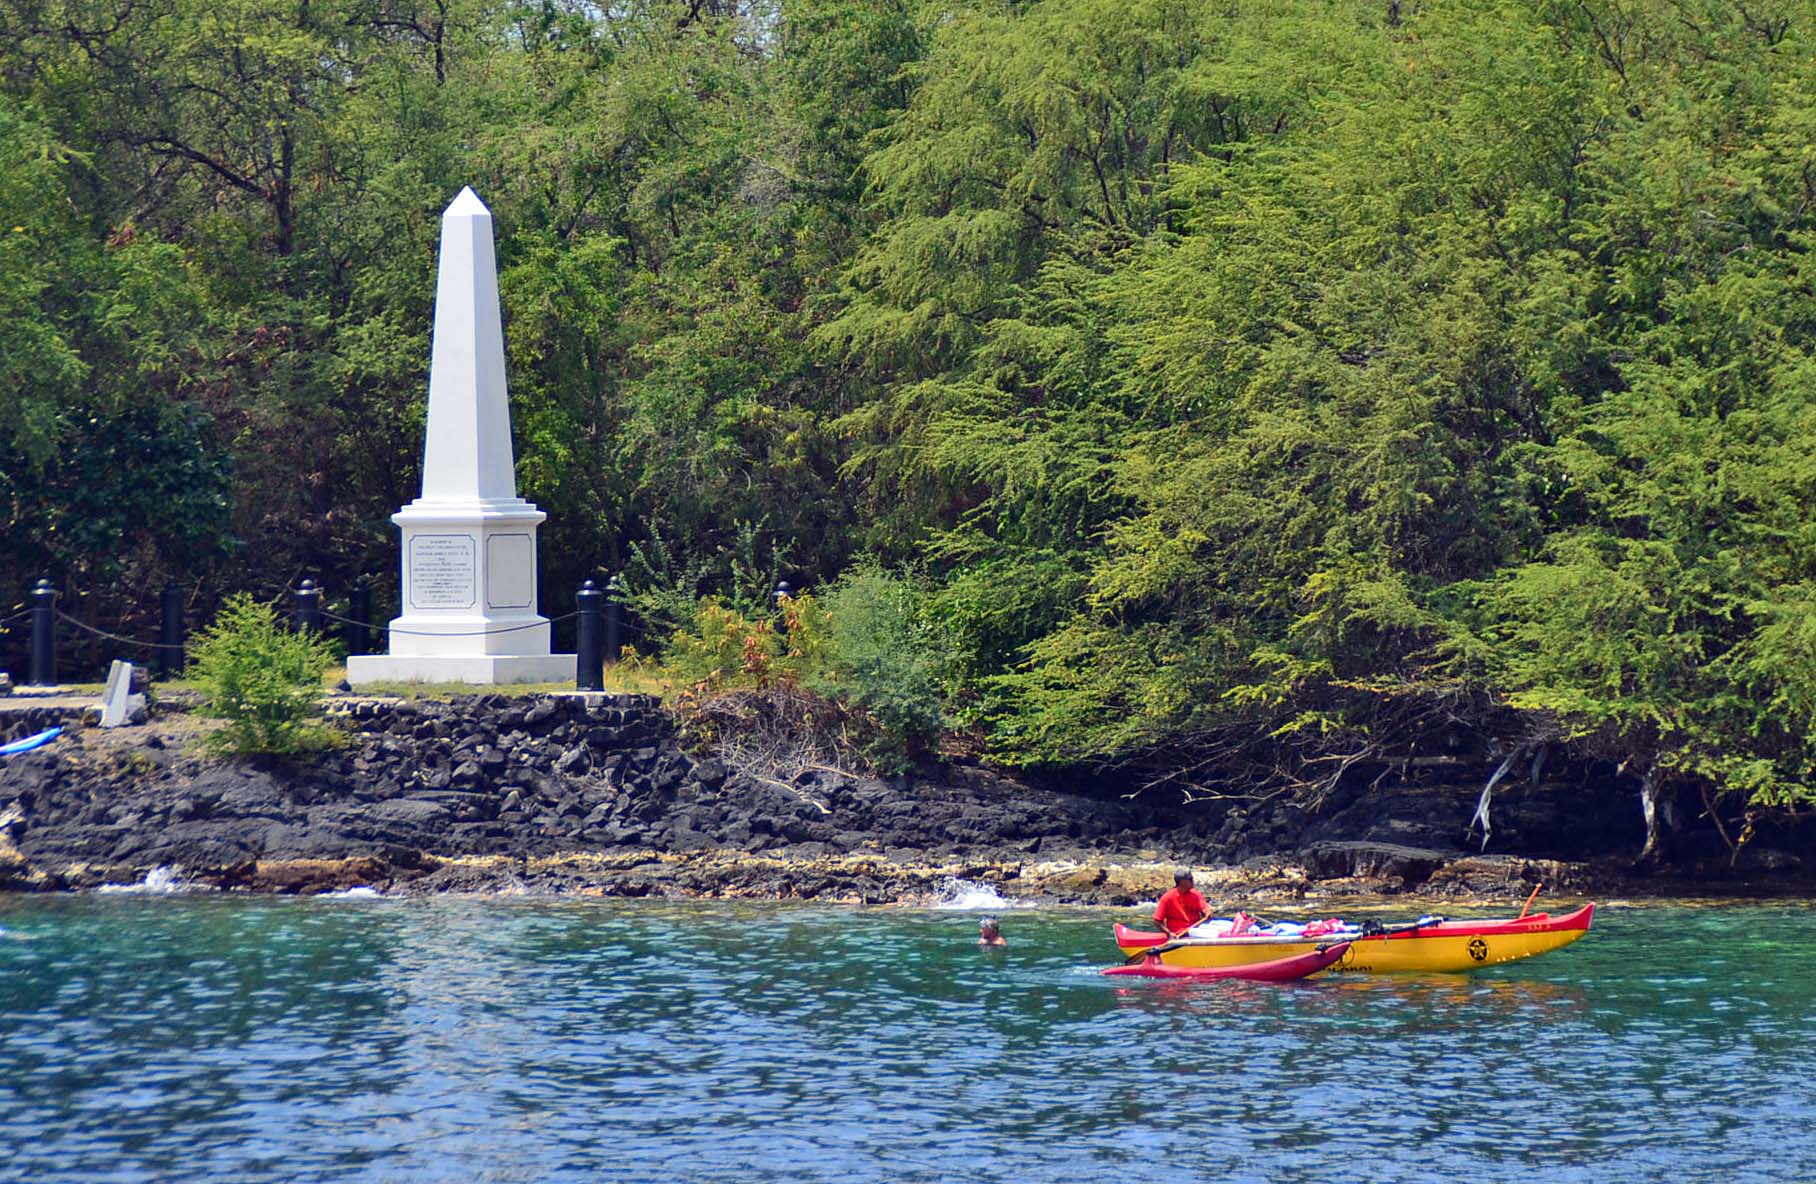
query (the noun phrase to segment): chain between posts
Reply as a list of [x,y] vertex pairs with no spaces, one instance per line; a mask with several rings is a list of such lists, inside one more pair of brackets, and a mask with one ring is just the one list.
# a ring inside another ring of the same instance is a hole
[[117,643],[137,646],[148,649],[157,650],[164,648],[163,643],[149,642],[112,633],[90,625],[58,609],[56,616],[61,620],[85,632]]
[[[39,624],[61,621],[84,633],[119,645],[130,646],[160,657],[173,669],[181,664],[182,643],[166,640],[148,641],[115,633],[90,624],[54,606],[55,589],[46,581],[40,581],[33,594],[50,603],[26,608],[0,619],[0,630],[7,630],[18,623],[39,617]],[[344,616],[313,605],[312,617],[364,629],[413,636],[448,637],[480,637],[541,628],[575,619],[582,614],[579,610],[532,623],[468,631],[431,633],[426,631],[400,629]],[[55,672],[54,638],[38,638],[34,629],[33,646],[33,681],[54,680]],[[607,595],[607,640],[615,640],[618,622],[615,611],[617,596]],[[319,597],[320,591],[312,583],[308,590]],[[609,592],[617,592],[615,579],[608,587]],[[169,632],[170,622],[166,619],[165,630]]]
[[554,624],[567,621],[579,615],[575,612],[545,619],[546,621],[487,630],[451,632],[434,632],[402,629],[359,621],[323,609],[318,613],[322,618],[336,622],[356,626],[362,626],[373,630],[411,636],[446,637],[487,636],[537,628],[545,624]]

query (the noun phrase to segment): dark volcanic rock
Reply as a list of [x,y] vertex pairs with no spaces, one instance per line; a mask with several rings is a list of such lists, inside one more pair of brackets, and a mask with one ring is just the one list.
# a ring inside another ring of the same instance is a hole
[[955,849],[1034,851],[1047,835],[1110,845],[1167,833],[1150,808],[1030,787],[981,768],[958,767],[946,778],[884,780],[813,769],[790,786],[733,772],[720,757],[683,751],[672,719],[648,696],[546,697],[529,703],[496,695],[444,703],[357,702],[343,712],[351,746],[310,763],[203,761],[171,751],[161,760],[108,771],[55,752],[21,759],[7,768],[21,858],[42,872],[84,862],[143,867],[164,864],[248,884],[237,869],[258,861],[347,861],[399,844],[445,856],[660,849],[677,853],[782,847],[810,860],[887,850],[933,856]]
[[1452,856],[1439,851],[1375,842],[1326,842],[1313,845],[1302,852],[1302,860],[1308,874],[1315,879],[1362,877],[1397,880],[1403,890],[1415,888],[1428,880]]
[[[1276,800],[1185,802],[1155,789],[1136,795],[1112,780],[1036,783],[963,761],[892,780],[814,768],[790,784],[741,770],[722,755],[685,750],[670,716],[648,696],[549,696],[529,701],[487,694],[445,703],[353,702],[343,711],[348,746],[308,762],[205,761],[187,744],[134,747],[124,731],[105,744],[60,743],[0,764],[0,888],[43,889],[139,878],[158,865],[223,886],[303,893],[380,882],[422,891],[521,887],[631,894],[701,893],[878,901],[934,888],[942,877],[974,875],[1050,898],[1107,902],[1149,898],[1164,882],[1105,877],[1104,864],[1241,866],[1284,891],[1419,891],[1441,895],[1519,896],[1532,883],[1581,883],[1584,866],[1555,862],[1638,848],[1638,814],[1629,791],[1588,795],[1581,783],[1504,786],[1495,795],[1493,850],[1482,856],[1465,833],[1478,791],[1419,783],[1338,787],[1320,812]],[[1807,834],[1780,826],[1736,861],[1700,854],[1715,875],[1787,883],[1816,864]],[[0,713],[6,736],[49,725],[28,713]],[[1022,879],[1021,866],[1038,858],[1047,870]]]
[[236,820],[178,824],[167,828],[147,843],[130,840],[119,845],[113,853],[114,861],[150,867],[165,866],[188,869],[210,869],[234,865],[256,857],[261,853],[262,834],[251,834],[244,822]]

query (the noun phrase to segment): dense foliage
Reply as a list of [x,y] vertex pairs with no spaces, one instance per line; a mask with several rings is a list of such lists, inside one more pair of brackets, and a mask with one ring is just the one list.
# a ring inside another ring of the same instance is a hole
[[1572,737],[1654,783],[1676,779],[1770,804],[1816,798],[1816,308],[1816,7],[1798,0],[1376,0],[1133,0],[699,0],[600,7],[571,0],[0,0],[0,510],[7,594],[41,575],[130,597],[167,576],[273,591],[306,570],[337,588],[359,573],[395,579],[390,512],[415,493],[438,209],[470,182],[497,216],[521,487],[549,511],[542,575],[555,603],[584,576],[622,571],[646,617],[645,644],[687,628],[698,596],[758,620],[774,575],[817,586],[873,557],[825,606],[858,661],[825,685],[914,730],[941,719],[977,729],[1003,759],[1035,764],[1226,752],[1257,736],[1318,761],[1367,743],[1409,743],[1440,712],[1490,721],[1503,744]]
[[221,728],[209,734],[206,742],[212,749],[244,755],[291,755],[313,751],[331,743],[337,734],[322,721],[323,678],[336,658],[330,646],[313,631],[292,631],[270,606],[240,592],[230,597],[212,624],[189,649],[189,676],[204,691],[204,713],[225,721]]

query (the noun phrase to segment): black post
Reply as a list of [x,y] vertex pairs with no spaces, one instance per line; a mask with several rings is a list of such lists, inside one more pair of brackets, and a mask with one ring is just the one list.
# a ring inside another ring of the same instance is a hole
[[576,596],[577,619],[576,630],[576,689],[583,691],[603,691],[602,667],[603,663],[602,606],[605,596],[590,579],[584,582]]
[[605,589],[604,654],[605,662],[616,663],[619,659],[623,648],[624,620],[623,586],[618,576],[614,574],[608,581]]
[[793,589],[789,581],[783,580],[777,583],[773,596],[775,612],[775,628],[777,633],[785,635],[787,631],[786,616],[784,609],[785,603],[793,597]]
[[183,612],[184,590],[173,581],[165,586],[161,595],[161,624],[158,657],[159,677],[167,679],[180,672],[184,664],[184,627]]
[[293,628],[298,632],[308,631],[320,632],[320,603],[321,591],[312,579],[305,578],[294,592]]
[[30,683],[34,685],[56,685],[56,602],[57,592],[48,579],[41,579],[28,595],[30,607],[32,630],[30,662]]
[[372,595],[370,587],[363,578],[356,582],[349,593],[349,623],[346,627],[346,640],[349,655],[364,655],[369,653],[372,604]]

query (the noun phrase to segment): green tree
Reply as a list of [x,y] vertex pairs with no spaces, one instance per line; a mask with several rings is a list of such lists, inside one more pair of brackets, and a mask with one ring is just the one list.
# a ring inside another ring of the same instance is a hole
[[336,734],[321,719],[322,678],[335,660],[331,648],[313,632],[294,632],[284,626],[270,606],[242,593],[229,598],[209,629],[194,639],[189,649],[189,677],[203,689],[206,713],[226,722],[206,740],[212,749],[242,755],[292,755],[312,751],[333,743]]

